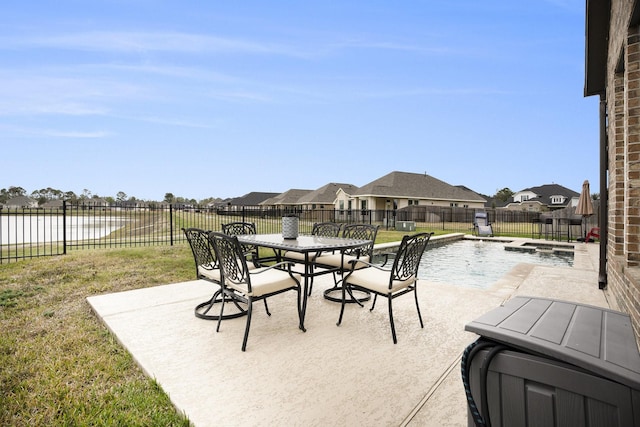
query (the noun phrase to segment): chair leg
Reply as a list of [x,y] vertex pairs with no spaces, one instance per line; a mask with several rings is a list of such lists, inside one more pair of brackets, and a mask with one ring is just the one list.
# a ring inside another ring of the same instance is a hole
[[267,299],[266,298],[262,301],[264,301],[265,309],[268,316],[271,316],[271,314],[268,307],[267,303]]
[[423,321],[422,319],[418,301],[417,292],[417,286],[416,288],[414,283],[414,293],[416,305],[417,310],[419,319],[420,320],[421,328],[424,328]]
[[311,268],[310,273],[311,274],[309,282],[308,296],[311,296],[313,285],[314,279],[313,272],[313,268]]
[[224,297],[229,299],[228,300],[233,302],[233,303],[237,308],[238,310],[242,312],[246,310],[245,309],[239,305],[238,301],[235,298],[226,296]]
[[[365,307],[363,305],[358,298],[356,298],[351,287],[348,287],[347,290],[350,296],[351,300],[352,301],[356,303],[361,307]],[[343,284],[343,290],[344,288],[344,282]]]
[[344,311],[346,296],[346,287],[349,285],[345,283],[344,282],[341,290],[342,294],[341,304],[341,308],[338,321],[336,326],[340,326],[342,319]]
[[370,309],[370,311],[373,311],[374,308],[377,300],[377,294],[374,294],[374,299],[372,305]]
[[247,316],[247,320],[246,324],[244,337],[242,347],[242,349],[243,353],[246,349],[246,346],[248,338],[250,327],[252,312],[252,302],[253,302],[251,298],[250,297],[248,301]]
[[301,292],[304,292],[304,290],[301,291],[299,286],[297,292],[297,305],[299,320],[299,330],[300,328],[303,332],[307,332],[304,326],[302,315],[302,305]]
[[393,316],[392,303],[392,298],[390,294],[387,298],[388,298],[389,317],[392,335],[393,340],[394,344],[397,344],[397,341],[395,328]]
[[220,311],[216,328],[216,332],[219,332],[220,327],[223,316],[226,294],[225,296],[224,290],[222,294],[222,299]]
[[206,316],[209,311],[210,311],[220,294],[220,290],[217,290],[213,295],[209,301],[208,301],[204,304],[202,304],[202,307],[206,306],[207,308],[202,313],[203,316]]

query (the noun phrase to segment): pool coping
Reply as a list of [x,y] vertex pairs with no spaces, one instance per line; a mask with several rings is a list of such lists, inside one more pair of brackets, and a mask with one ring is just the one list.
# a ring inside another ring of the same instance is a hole
[[[430,246],[444,244],[459,240],[476,240],[501,242],[505,243],[505,250],[517,250],[529,252],[541,251],[548,251],[567,254],[575,253],[575,246],[583,242],[569,242],[551,241],[527,238],[507,237],[482,237],[461,233],[452,233],[431,237],[429,244]],[[393,251],[400,245],[399,241],[383,243],[374,245],[374,255],[378,255],[388,253]]]

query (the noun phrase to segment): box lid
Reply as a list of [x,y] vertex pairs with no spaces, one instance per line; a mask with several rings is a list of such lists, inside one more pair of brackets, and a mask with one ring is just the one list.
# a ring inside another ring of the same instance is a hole
[[640,391],[640,356],[629,316],[620,312],[593,306],[558,300],[518,296],[464,326],[466,330],[525,351],[539,354],[572,364],[581,368]]

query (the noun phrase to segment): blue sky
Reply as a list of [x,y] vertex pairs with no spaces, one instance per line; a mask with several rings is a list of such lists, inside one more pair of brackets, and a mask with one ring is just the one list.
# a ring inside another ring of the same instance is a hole
[[90,1],[11,1],[0,14],[0,187],[21,186],[30,193],[43,187],[113,197],[120,191],[142,200],[162,200],[167,192],[184,198],[237,197],[252,191],[283,192],[291,188],[316,189],[332,181],[362,186],[392,171],[426,173],[454,185],[463,185],[488,196],[507,186],[514,191],[554,182],[579,192],[584,179],[590,180],[592,193],[598,190],[598,98],[584,98],[584,0],[338,1],[239,1],[235,2],[126,0]]

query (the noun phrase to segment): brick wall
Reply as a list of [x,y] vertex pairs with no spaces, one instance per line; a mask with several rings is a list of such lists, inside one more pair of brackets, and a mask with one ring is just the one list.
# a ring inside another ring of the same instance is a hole
[[607,281],[609,289],[614,296],[619,307],[630,315],[636,332],[636,336],[640,338],[640,27],[629,28],[629,22],[635,2],[624,0],[612,0],[607,70],[608,155],[608,208]]

